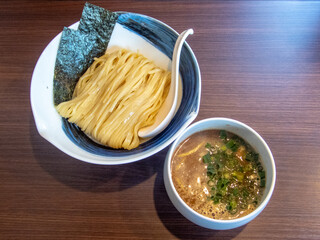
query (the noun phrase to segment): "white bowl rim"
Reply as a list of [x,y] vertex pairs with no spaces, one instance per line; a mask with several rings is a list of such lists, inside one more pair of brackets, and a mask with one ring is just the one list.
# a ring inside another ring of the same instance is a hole
[[[226,224],[230,224],[249,221],[254,218],[265,208],[271,197],[273,193],[275,185],[276,179],[276,168],[274,159],[271,151],[267,144],[264,140],[254,129],[243,123],[239,121],[230,118],[218,117],[210,118],[201,120],[192,124],[186,128],[174,142],[171,146],[167,154],[169,157],[168,161],[165,165],[165,171],[167,171],[169,183],[175,195],[177,200],[187,209],[199,218],[205,221],[215,223]],[[203,215],[197,212],[186,204],[181,198],[175,188],[172,180],[171,171],[171,162],[173,154],[180,141],[185,133],[186,133],[198,125],[208,122],[221,121],[221,120],[234,123],[239,125],[247,129],[253,133],[262,143],[267,151],[271,161],[272,172],[272,176],[270,189],[265,198],[255,210],[249,214],[239,218],[228,220],[222,220],[210,218]]]

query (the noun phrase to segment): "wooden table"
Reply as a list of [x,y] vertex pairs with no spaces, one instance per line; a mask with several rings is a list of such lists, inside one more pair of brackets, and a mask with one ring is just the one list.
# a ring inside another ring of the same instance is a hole
[[247,124],[259,132],[269,145],[274,155],[277,168],[276,188],[268,206],[255,220],[245,226],[233,230],[223,231],[208,230],[197,226],[185,219],[171,204],[163,185],[163,163],[168,148],[147,159],[135,163],[118,166],[101,166],[88,164],[72,158],[61,152],[45,140],[37,133],[30,105],[29,89],[33,70],[39,56],[51,39],[61,31],[64,26],[68,26],[80,19],[84,1],[0,1],[0,8],[0,178],[0,239],[178,239],[320,239],[320,131],[320,2],[303,1],[126,1],[92,1],[92,3],[114,11],[119,10],[141,13],[161,20],[180,32],[187,28],[194,28],[195,34],[187,39],[199,62],[202,78],[202,94],[200,111],[196,121],[206,118],[220,116],[234,118]]

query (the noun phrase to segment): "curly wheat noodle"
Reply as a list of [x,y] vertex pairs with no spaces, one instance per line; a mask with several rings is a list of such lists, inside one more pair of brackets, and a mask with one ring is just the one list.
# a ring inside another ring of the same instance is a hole
[[122,148],[130,150],[139,146],[141,140],[138,135],[139,129],[153,124],[156,116],[169,91],[171,77],[171,73],[158,67],[151,61],[146,58],[142,55],[125,49],[121,49],[116,51],[107,51],[103,56],[96,58],[93,63],[79,80],[76,86],[71,100],[59,104],[56,108],[60,115],[79,126],[86,134],[102,144],[107,145],[113,148]]

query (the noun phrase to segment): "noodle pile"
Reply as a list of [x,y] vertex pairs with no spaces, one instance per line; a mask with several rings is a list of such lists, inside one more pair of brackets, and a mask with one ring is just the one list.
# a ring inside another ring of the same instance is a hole
[[153,124],[156,116],[169,91],[171,78],[171,73],[158,67],[151,61],[146,58],[143,55],[124,49],[113,51],[107,51],[104,55],[99,58],[95,58],[93,63],[79,80],[74,90],[72,100],[60,103],[56,108],[60,115],[79,126],[85,133],[102,144],[107,145],[113,148],[122,148],[130,150],[139,146],[140,140],[138,133],[139,129]]

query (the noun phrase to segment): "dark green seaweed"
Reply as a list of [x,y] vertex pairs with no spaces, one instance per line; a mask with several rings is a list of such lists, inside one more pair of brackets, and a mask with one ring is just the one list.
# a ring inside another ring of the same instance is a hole
[[107,10],[89,3],[86,3],[84,8],[78,29],[80,31],[89,34],[93,34],[97,36],[98,46],[95,54],[100,57],[105,51],[111,37],[113,29],[118,17],[118,14]]
[[119,15],[89,3],[86,3],[84,7],[78,30],[73,30],[65,27],[63,30],[57,54],[54,72],[54,79],[53,84],[54,104],[57,105],[65,101],[72,99],[72,95],[76,84],[79,79],[93,62],[95,57],[99,57],[103,55],[108,45],[113,29]]
[[55,65],[54,76],[54,100],[55,106],[62,102],[70,100],[72,98],[72,94],[77,81],[90,65],[92,62],[92,52],[97,46],[97,38],[95,35],[82,33],[82,32],[74,30],[68,28],[64,28],[61,39],[58,51]]

